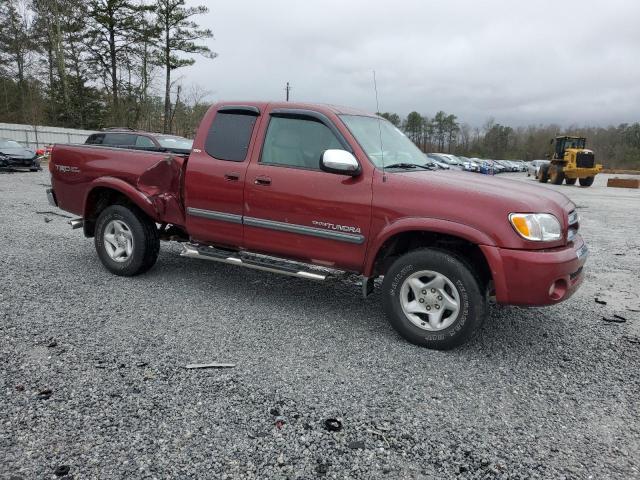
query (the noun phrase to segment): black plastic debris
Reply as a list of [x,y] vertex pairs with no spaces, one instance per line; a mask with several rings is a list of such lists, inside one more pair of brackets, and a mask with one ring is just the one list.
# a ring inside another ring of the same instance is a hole
[[607,305],[607,302],[603,300],[601,300],[597,297],[594,299],[596,303],[603,305]]
[[340,431],[342,428],[342,423],[340,420],[333,418],[329,418],[324,421],[324,426],[326,430],[334,432]]
[[613,317],[612,318],[603,316],[602,319],[603,321],[611,323],[625,323],[626,321],[626,319],[625,318],[618,315],[613,315]]
[[40,390],[37,395],[37,398],[42,400],[46,400],[50,398],[52,394],[53,393],[51,389],[47,388]]
[[60,465],[55,468],[54,473],[55,475],[60,477],[68,475],[70,471],[70,466],[66,465]]

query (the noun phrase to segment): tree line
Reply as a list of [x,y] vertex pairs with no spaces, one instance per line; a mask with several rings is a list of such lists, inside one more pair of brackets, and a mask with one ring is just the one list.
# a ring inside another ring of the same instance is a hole
[[[0,122],[92,129],[114,126],[124,126],[191,136],[208,107],[206,90],[196,87],[185,88],[177,72],[182,68],[193,64],[196,58],[212,59],[217,56],[203,42],[212,36],[211,30],[199,26],[195,20],[209,10],[204,6],[187,7],[185,0],[0,0]],[[610,167],[640,167],[640,122],[607,127],[562,128],[558,125],[542,125],[514,128],[489,120],[481,127],[474,127],[441,110],[431,117],[413,111],[404,118],[389,112],[380,114],[402,129],[423,150],[429,152],[448,152],[473,157],[528,160],[542,158],[550,151],[550,139],[559,134],[586,136],[599,161]]]
[[420,148],[426,152],[452,153],[469,157],[525,160],[544,159],[546,154],[551,153],[550,140],[559,135],[568,135],[583,136],[587,138],[587,147],[594,150],[597,161],[608,167],[622,167],[640,169],[640,123],[624,123],[617,126],[601,127],[584,127],[572,126],[565,128],[555,124],[520,127],[515,128],[497,123],[492,119],[487,120],[482,127],[471,127],[468,123],[459,122],[457,116],[440,111],[432,117],[413,111],[404,118],[393,112],[378,113],[403,131]]
[[211,30],[199,27],[195,20],[209,10],[204,6],[189,7],[181,0],[2,0],[0,6],[0,121],[27,124],[41,124],[74,128],[95,129],[112,126],[122,126],[190,135],[207,107],[204,100],[208,93],[198,88],[184,89],[175,71],[194,63],[196,56],[212,59],[217,56],[202,41],[212,37]]

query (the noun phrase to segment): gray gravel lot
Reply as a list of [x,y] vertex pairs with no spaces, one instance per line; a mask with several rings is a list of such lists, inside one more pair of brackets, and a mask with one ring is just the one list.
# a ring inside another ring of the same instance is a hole
[[[378,293],[363,301],[353,281],[338,280],[323,284],[178,257],[178,245],[163,244],[157,266],[143,277],[119,278],[102,269],[91,242],[48,205],[43,192],[49,179],[45,172],[0,174],[0,271],[0,479],[56,479],[55,468],[69,467],[68,478],[584,478],[640,478],[640,236],[640,190],[605,188],[606,175],[600,175],[592,188],[544,186],[565,192],[578,206],[582,219],[582,232],[591,249],[585,285],[571,300],[545,309],[494,308],[479,337],[465,347],[449,352],[430,351],[406,343],[386,323]],[[223,370],[185,370],[184,364],[209,361],[233,362],[236,368]],[[325,418],[340,418],[343,430],[331,433],[324,428]],[[627,318],[625,323],[605,322],[615,313]],[[503,176],[531,182],[521,173]],[[278,429],[277,416],[285,421]]]

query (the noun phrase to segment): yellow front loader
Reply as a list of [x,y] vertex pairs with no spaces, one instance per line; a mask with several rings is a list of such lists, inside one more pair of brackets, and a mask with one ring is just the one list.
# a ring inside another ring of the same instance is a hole
[[541,167],[539,177],[539,181],[542,183],[549,181],[554,184],[559,185],[564,182],[569,185],[574,185],[577,179],[581,186],[587,187],[592,185],[595,177],[602,169],[602,165],[595,163],[594,151],[586,149],[586,141],[585,137],[559,136],[551,140],[551,144],[555,144],[553,154],[548,156],[550,163]]

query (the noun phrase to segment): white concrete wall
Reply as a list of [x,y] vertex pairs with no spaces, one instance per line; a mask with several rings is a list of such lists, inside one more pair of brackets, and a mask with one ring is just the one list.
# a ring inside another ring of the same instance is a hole
[[84,143],[88,136],[96,131],[43,126],[38,126],[0,123],[0,138],[5,138],[17,141],[25,146],[35,149],[56,143]]

